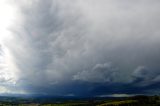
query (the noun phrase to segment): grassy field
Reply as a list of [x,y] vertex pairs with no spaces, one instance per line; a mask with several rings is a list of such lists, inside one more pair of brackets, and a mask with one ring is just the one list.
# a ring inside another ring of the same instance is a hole
[[117,101],[109,102],[98,105],[96,106],[105,106],[116,105],[117,106],[117,105],[130,104],[134,104],[138,102],[137,100],[124,100],[122,101]]
[[[0,98],[0,106],[160,106],[160,96],[134,96],[136,97],[122,98],[104,99],[95,99],[83,100],[79,99],[75,100],[71,99],[66,100],[66,98],[64,101],[55,103],[47,103],[49,102],[53,102],[51,98],[49,101],[42,98],[40,99],[30,99],[14,98],[10,98],[4,97],[6,98]],[[43,99],[43,103],[42,101]]]

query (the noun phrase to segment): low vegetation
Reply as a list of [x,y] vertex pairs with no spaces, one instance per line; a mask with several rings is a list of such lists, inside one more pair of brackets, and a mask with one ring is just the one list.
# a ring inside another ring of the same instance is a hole
[[4,97],[0,97],[0,106],[160,106],[160,96],[134,96],[136,97],[122,98],[97,98],[81,99],[67,98],[69,99],[61,98],[60,102],[59,99],[51,98],[48,99],[44,98],[39,99],[35,98],[18,98]]

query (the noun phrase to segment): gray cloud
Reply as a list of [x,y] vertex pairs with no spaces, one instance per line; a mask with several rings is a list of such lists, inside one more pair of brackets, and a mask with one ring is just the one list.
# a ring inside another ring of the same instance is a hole
[[147,86],[152,84],[159,83],[160,82],[159,77],[160,73],[159,70],[155,71],[157,70],[147,69],[149,68],[142,66],[141,66],[137,67],[137,69],[133,72],[132,77],[133,75],[133,81],[136,85],[141,86]]
[[[76,1],[72,0],[68,0],[64,1],[60,0],[35,0],[29,1],[25,0],[19,1],[15,0],[18,14],[15,23],[10,28],[12,39],[7,39],[3,42],[5,46],[10,52],[13,58],[12,62],[13,62],[19,71],[17,75],[19,84],[28,90],[28,92],[34,92],[38,90],[42,92],[50,92],[54,88],[72,83],[72,81],[81,81],[89,83],[113,83],[117,82],[122,83],[127,83],[133,80],[142,79],[146,84],[150,80],[158,81],[159,77],[154,75],[160,70],[159,64],[160,60],[159,52],[160,54],[160,28],[159,1],[142,0],[129,2],[125,0],[120,1],[116,0],[102,0],[98,1],[94,0],[80,0]],[[111,66],[108,62],[112,62]],[[138,66],[145,66],[148,68],[142,67]],[[50,91],[48,89],[50,86]]]
[[21,15],[22,20],[17,22],[17,27],[12,27],[11,30],[13,33],[14,38],[7,42],[17,42],[15,43],[6,43],[7,47],[9,47],[11,52],[14,56],[14,60],[17,66],[20,71],[19,76],[21,77],[20,82],[24,83],[24,82],[32,86],[45,86],[42,84],[52,84],[58,81],[64,80],[69,78],[73,73],[79,63],[75,63],[75,68],[73,62],[80,58],[81,53],[84,50],[83,45],[85,44],[81,44],[84,40],[85,35],[84,32],[86,31],[81,29],[84,27],[83,23],[85,24],[79,17],[80,14],[76,10],[74,11],[70,9],[64,9],[72,5],[61,4],[57,1],[52,1],[48,0],[44,2],[42,1],[34,1],[27,5],[22,3],[18,5],[25,6],[22,8]]
[[78,74],[73,76],[73,79],[75,80],[79,80],[95,83],[100,83],[109,82],[113,82],[113,81],[116,77],[116,71],[117,69],[112,66],[111,63],[106,63],[102,64],[97,64],[91,69],[89,69],[78,72]]

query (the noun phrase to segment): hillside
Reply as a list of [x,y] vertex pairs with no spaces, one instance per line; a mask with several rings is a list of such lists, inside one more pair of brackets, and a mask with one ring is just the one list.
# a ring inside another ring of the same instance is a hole
[[141,96],[128,97],[118,98],[62,98],[64,97],[58,98],[50,98],[44,97],[38,98],[31,98],[13,97],[0,97],[0,106],[160,106],[160,96],[145,96],[141,95]]

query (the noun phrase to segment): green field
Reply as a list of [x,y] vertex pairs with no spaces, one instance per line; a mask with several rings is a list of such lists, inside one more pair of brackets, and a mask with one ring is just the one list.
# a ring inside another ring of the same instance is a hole
[[[68,99],[62,100],[62,102],[58,103],[48,103],[46,102],[52,102],[52,99],[49,100],[49,101],[45,98],[37,99],[30,99],[14,98],[10,98],[4,97],[6,98],[1,97],[0,100],[0,106],[160,106],[160,96],[136,96],[134,97],[122,98],[104,99],[91,99],[87,100],[76,99],[78,100]],[[43,103],[42,101],[43,99]]]

